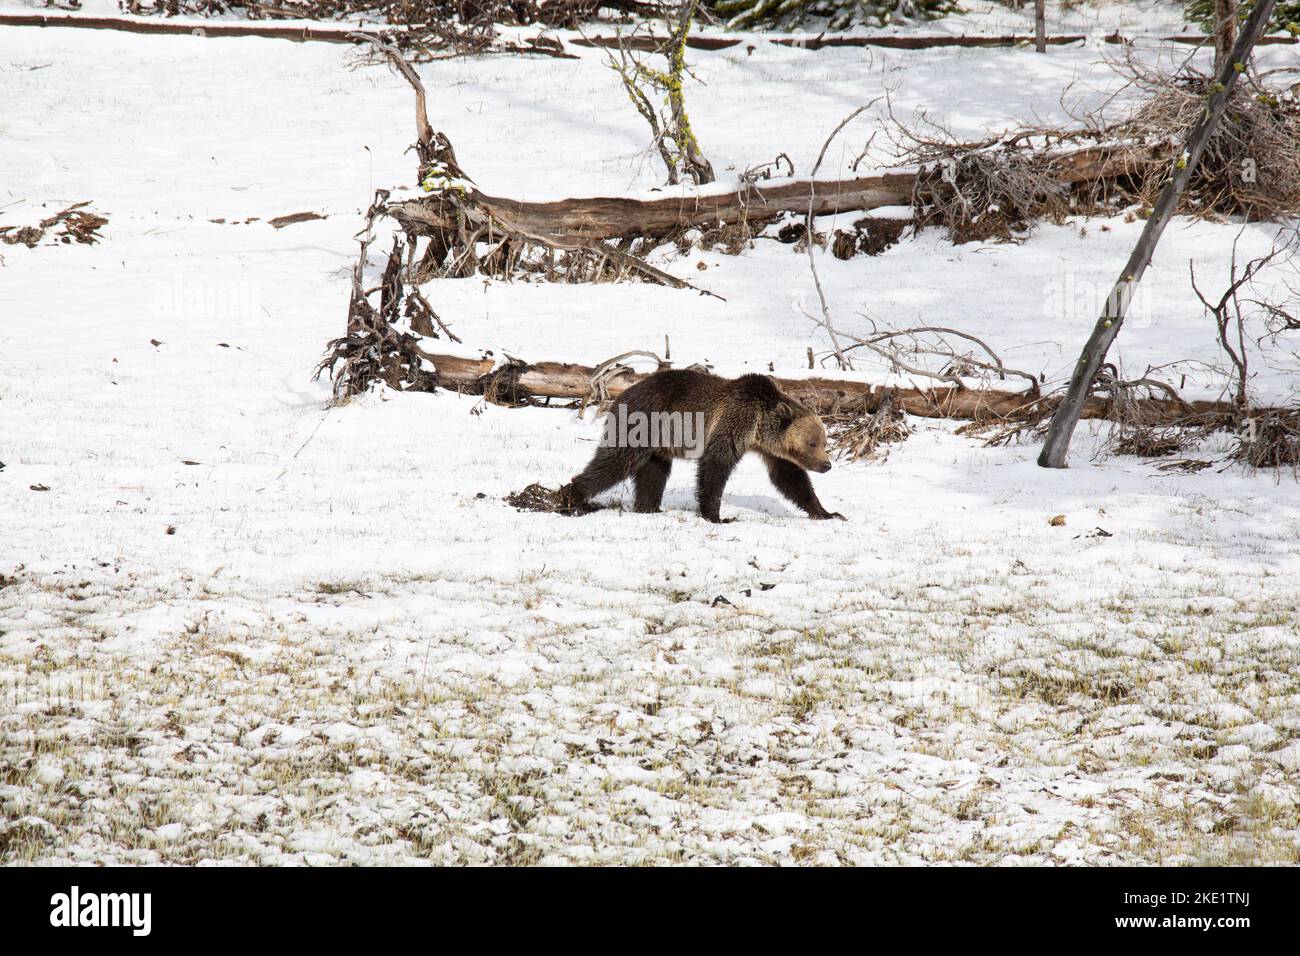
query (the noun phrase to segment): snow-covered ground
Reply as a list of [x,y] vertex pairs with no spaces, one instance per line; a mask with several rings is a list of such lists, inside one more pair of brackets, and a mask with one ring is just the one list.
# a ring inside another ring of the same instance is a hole
[[[807,522],[778,499],[758,467],[742,465],[722,504],[735,523],[711,527],[694,515],[689,468],[677,468],[661,516],[606,512],[579,519],[515,512],[500,497],[533,481],[556,486],[586,463],[600,426],[566,411],[490,407],[469,396],[375,393],[332,410],[310,370],[342,324],[356,229],[375,188],[410,183],[411,95],[384,67],[351,68],[347,48],[256,39],[218,40],[0,28],[0,224],[26,224],[83,199],[111,218],[99,245],[0,246],[0,860],[51,862],[1296,862],[1300,821],[1300,498],[1293,480],[1217,468],[1176,476],[1134,459],[1097,458],[1098,434],[1081,429],[1068,472],[1037,469],[1034,447],[989,448],[930,420],[880,462],[841,463],[815,485],[848,522]],[[1060,119],[1062,90],[1088,106],[1116,88],[1099,43],[1039,56],[1028,51],[809,52],[762,44],[694,57],[693,119],[706,152],[726,176],[787,151],[802,172],[842,116],[890,86],[896,114],[922,107],[971,136],[1032,118]],[[804,256],[764,240],[740,257],[698,252],[665,266],[725,296],[726,302],[654,286],[444,281],[427,289],[470,353],[590,361],[671,339],[675,360],[798,375],[808,347],[826,347],[801,310],[814,294]],[[1027,243],[954,245],[929,232],[875,258],[818,261],[837,318],[901,325],[936,319],[986,338],[1010,364],[1062,380],[1139,226],[1116,219],[1040,227]],[[661,181],[640,125],[595,51],[576,61],[492,58],[422,66],[433,120],[484,191],[523,198],[651,190]],[[1130,372],[1177,358],[1217,362],[1213,332],[1189,289],[1187,260],[1217,289],[1239,225],[1176,222],[1165,237],[1119,356]],[[1284,349],[1253,383],[1261,400],[1293,400],[1295,368]],[[882,117],[872,111],[838,139],[826,171],[844,171]],[[1267,249],[1278,228],[1254,224],[1241,231],[1242,257]],[[1217,394],[1223,382],[1188,363],[1188,395]],[[308,209],[329,217],[276,231],[261,220]]]

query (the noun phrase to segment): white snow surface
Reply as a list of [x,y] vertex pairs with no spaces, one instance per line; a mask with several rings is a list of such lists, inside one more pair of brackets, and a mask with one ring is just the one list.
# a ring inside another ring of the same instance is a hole
[[[1300,639],[1297,635],[1300,505],[1294,480],[1221,467],[1172,475],[1136,459],[1097,456],[1102,431],[1081,427],[1067,471],[1039,470],[1034,446],[986,447],[948,422],[914,420],[915,434],[879,461],[842,463],[814,483],[847,522],[809,522],[782,501],[750,462],[728,484],[721,527],[695,515],[689,465],[677,467],[660,516],[609,510],[579,519],[514,511],[501,497],[534,481],[558,486],[590,457],[600,425],[564,409],[504,409],[467,396],[375,392],[335,408],[311,373],[328,339],[342,333],[354,237],[375,188],[411,185],[411,98],[401,79],[333,45],[0,28],[0,225],[27,224],[82,199],[110,217],[99,245],[0,246],[0,860],[51,863],[1098,863],[1295,862],[1300,856]],[[1060,120],[1062,90],[1095,104],[1117,87],[1098,44],[1051,51],[795,51],[765,44],[694,57],[693,119],[705,149],[725,177],[786,151],[804,173],[839,118],[890,84],[896,113],[925,106],[960,132],[979,135],[1034,117]],[[806,374],[806,349],[827,347],[802,311],[816,301],[804,255],[763,239],[739,257],[700,251],[660,263],[727,300],[642,284],[568,285],[464,279],[425,288],[471,354],[592,362],[669,339],[678,364],[708,360],[722,373]],[[932,230],[872,258],[817,260],[837,320],[900,326],[938,320],[986,338],[1010,364],[1062,381],[1141,225],[1118,218],[1039,226],[1025,243],[954,245]],[[596,52],[575,60],[487,58],[421,66],[433,120],[484,191],[529,199],[651,191],[661,181],[640,125]],[[1218,396],[1224,381],[1191,361],[1218,362],[1213,331],[1188,286],[1187,262],[1218,289],[1237,233],[1243,258],[1268,248],[1278,227],[1178,221],[1167,232],[1117,356],[1129,372],[1183,357],[1189,396]],[[1256,398],[1294,399],[1294,355],[1259,353]],[[842,174],[882,119],[874,110],[837,140],[827,167]],[[329,217],[275,231],[262,220],[307,209]]]

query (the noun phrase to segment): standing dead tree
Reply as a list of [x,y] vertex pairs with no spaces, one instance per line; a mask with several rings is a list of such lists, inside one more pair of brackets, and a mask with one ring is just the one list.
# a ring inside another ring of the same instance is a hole
[[1038,463],[1041,467],[1065,468],[1069,443],[1090,389],[1121,326],[1134,290],[1150,262],[1159,239],[1177,207],[1179,198],[1227,105],[1239,73],[1244,72],[1254,45],[1266,28],[1275,0],[1259,0],[1227,59],[1219,71],[1203,116],[1190,132],[1184,146],[1175,157],[1169,180],[1156,203],[1140,238],[1111,294],[1074,370],[1066,395],[1054,414]]
[[[672,34],[652,51],[667,58],[667,70],[654,69],[637,56],[620,35],[615,50],[607,52],[609,66],[618,73],[630,101],[650,126],[653,146],[665,164],[670,185],[677,185],[684,175],[697,184],[715,182],[715,173],[698,142],[685,106],[684,79],[688,74],[685,57],[690,30],[699,0],[684,0],[676,14]],[[647,86],[666,101],[667,113],[662,113],[646,91]]]

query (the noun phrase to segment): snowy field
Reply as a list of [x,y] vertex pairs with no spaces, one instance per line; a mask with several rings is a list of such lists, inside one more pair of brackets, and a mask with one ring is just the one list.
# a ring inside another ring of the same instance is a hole
[[[326,341],[342,332],[354,237],[375,188],[410,184],[411,94],[400,79],[336,46],[0,27],[0,225],[26,225],[82,199],[110,217],[100,244],[0,248],[0,862],[52,863],[1293,863],[1300,859],[1300,502],[1295,479],[1217,467],[1182,476],[1133,458],[1095,457],[1103,432],[1080,428],[1067,472],[1036,468],[1037,446],[987,448],[946,422],[915,420],[916,433],[876,462],[841,463],[814,481],[824,503],[848,522],[809,522],[781,501],[752,462],[730,482],[719,527],[695,515],[690,468],[676,469],[661,516],[607,511],[580,519],[517,512],[500,499],[534,481],[557,486],[587,463],[601,426],[568,410],[498,408],[469,397],[380,392],[328,409],[329,384],[310,380]],[[900,116],[922,107],[972,137],[1029,119],[1062,120],[1061,94],[1094,106],[1117,87],[1100,42],[1054,50],[802,51],[762,43],[692,57],[701,82],[687,92],[700,141],[724,179],[786,151],[804,173],[837,121],[888,88]],[[574,286],[450,279],[425,289],[471,354],[592,362],[671,338],[674,360],[797,376],[824,341],[801,311],[815,296],[803,255],[762,239],[740,257],[700,251],[659,263],[727,300],[641,284]],[[1010,364],[1062,381],[1141,225],[1117,218],[1039,227],[1027,243],[954,245],[930,231],[874,258],[818,259],[832,310],[846,327],[938,320],[986,338]],[[484,191],[526,199],[651,190],[663,179],[614,77],[590,49],[577,61],[493,58],[421,66],[433,120]],[[1130,373],[1176,358],[1217,362],[1213,332],[1188,284],[1188,261],[1218,290],[1237,233],[1244,259],[1269,248],[1277,226],[1174,222],[1163,242],[1117,356]],[[1256,357],[1258,400],[1295,401],[1295,356]],[[876,106],[838,139],[825,173],[841,175],[884,116]],[[1186,395],[1215,396],[1224,382],[1189,361]],[[274,230],[264,220],[310,209],[329,218]],[[1181,26],[1162,4],[1150,33]],[[1276,46],[1260,53],[1267,66],[1296,55]]]

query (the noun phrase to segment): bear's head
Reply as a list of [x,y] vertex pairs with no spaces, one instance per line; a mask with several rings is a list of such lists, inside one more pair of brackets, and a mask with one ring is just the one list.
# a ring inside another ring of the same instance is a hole
[[784,398],[776,408],[777,419],[780,424],[778,447],[772,450],[780,456],[808,470],[820,473],[828,472],[832,468],[827,449],[827,435],[820,419],[812,410],[789,398]]

